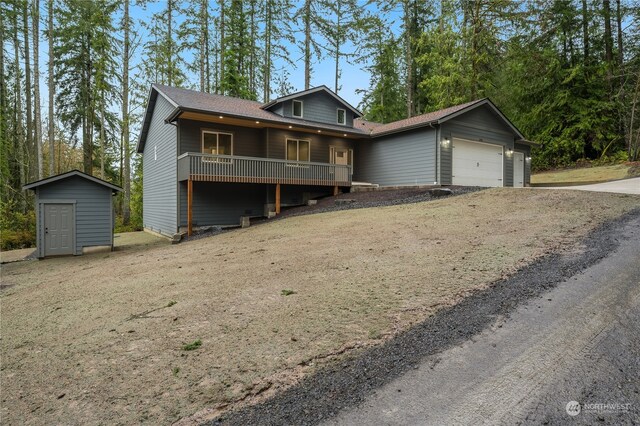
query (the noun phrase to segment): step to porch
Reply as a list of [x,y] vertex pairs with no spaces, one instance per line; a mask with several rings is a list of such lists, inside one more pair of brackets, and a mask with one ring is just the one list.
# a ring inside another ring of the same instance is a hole
[[374,191],[378,189],[379,189],[379,185],[377,184],[366,182],[354,182],[356,181],[352,182],[350,192],[363,192]]

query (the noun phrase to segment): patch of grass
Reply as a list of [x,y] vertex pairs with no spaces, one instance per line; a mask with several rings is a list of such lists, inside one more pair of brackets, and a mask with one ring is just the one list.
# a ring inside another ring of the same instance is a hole
[[383,336],[381,331],[380,330],[372,329],[373,330],[369,330],[368,335],[369,339],[374,340],[378,340],[382,338]]
[[180,368],[178,367],[174,367],[172,371],[173,376],[176,377],[177,377],[178,373],[180,372]]
[[629,173],[630,167],[627,163],[615,165],[558,170],[538,173],[532,175],[531,180],[532,184],[556,184],[565,183],[588,182],[603,182],[621,179],[628,177],[632,174]]
[[182,348],[185,351],[190,351],[195,350],[201,347],[202,343],[203,342],[199,339],[198,339],[193,342],[188,344],[183,345]]
[[166,306],[166,307],[170,307],[175,305],[176,303],[177,305],[177,301],[173,301],[173,300],[169,302]]
[[297,293],[293,290],[289,289],[282,289],[281,291],[281,295],[283,296],[287,296],[292,295]]

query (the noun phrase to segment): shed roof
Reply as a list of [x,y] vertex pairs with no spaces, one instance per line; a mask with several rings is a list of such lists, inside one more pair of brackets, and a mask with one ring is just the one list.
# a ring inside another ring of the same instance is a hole
[[85,179],[106,187],[110,189],[115,192],[121,192],[122,188],[118,186],[75,169],[68,172],[60,174],[36,181],[30,183],[23,186],[23,190],[29,189],[33,190],[40,186],[46,185],[62,180],[75,176]]

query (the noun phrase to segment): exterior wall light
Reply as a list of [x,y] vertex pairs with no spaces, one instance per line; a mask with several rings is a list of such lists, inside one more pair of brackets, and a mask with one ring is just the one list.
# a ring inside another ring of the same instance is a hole
[[510,156],[512,155],[514,151],[511,149],[510,149],[506,151],[507,155]]
[[446,138],[442,140],[441,145],[444,147],[448,147],[450,144],[450,139]]
[[531,161],[531,156],[527,156],[526,159],[526,161]]

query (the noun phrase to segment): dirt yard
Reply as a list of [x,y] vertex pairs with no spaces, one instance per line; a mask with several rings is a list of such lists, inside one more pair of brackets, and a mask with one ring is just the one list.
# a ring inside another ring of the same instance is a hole
[[136,250],[5,264],[1,268],[2,394],[1,416],[3,424],[125,424],[141,422],[167,424],[198,412],[201,420],[236,405],[266,397],[346,352],[377,343],[504,276],[549,251],[580,250],[576,242],[597,225],[640,206],[640,197],[613,194],[505,188],[483,191],[435,201],[294,217],[176,245],[142,245]]

